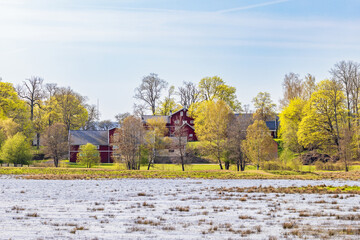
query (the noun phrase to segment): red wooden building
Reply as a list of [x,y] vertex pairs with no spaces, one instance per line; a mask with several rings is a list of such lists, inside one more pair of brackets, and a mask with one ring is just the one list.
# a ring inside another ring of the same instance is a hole
[[95,145],[99,151],[101,160],[101,163],[112,163],[113,161],[112,156],[113,148],[111,144],[111,140],[116,128],[108,130],[91,131],[79,130],[69,130],[69,156],[70,162],[76,162],[78,153],[81,145],[85,145],[88,143]]
[[196,136],[194,126],[194,119],[189,116],[187,108],[183,108],[167,116],[163,115],[143,115],[142,118],[144,125],[146,125],[146,123],[149,119],[158,118],[162,118],[165,120],[167,128],[169,129],[167,136],[172,137],[176,135],[175,131],[180,128],[184,137],[187,137],[187,141],[197,141],[197,137]]

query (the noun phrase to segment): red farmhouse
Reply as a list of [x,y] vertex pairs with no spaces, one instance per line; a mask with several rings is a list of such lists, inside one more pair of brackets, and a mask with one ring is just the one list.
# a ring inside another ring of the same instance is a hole
[[77,158],[77,154],[81,145],[85,145],[88,143],[95,145],[99,151],[101,159],[101,163],[113,163],[112,156],[113,149],[111,144],[111,140],[116,128],[114,128],[109,130],[95,131],[69,130],[69,154],[70,162],[76,162]]
[[184,108],[180,110],[170,114],[169,116],[161,115],[143,115],[142,118],[144,124],[146,124],[147,120],[154,118],[164,118],[166,125],[169,130],[167,137],[173,137],[175,134],[175,126],[181,126],[183,132],[185,136],[186,134],[188,142],[189,141],[197,141],[197,138],[195,133],[194,124],[194,119],[190,117],[188,113],[188,109]]

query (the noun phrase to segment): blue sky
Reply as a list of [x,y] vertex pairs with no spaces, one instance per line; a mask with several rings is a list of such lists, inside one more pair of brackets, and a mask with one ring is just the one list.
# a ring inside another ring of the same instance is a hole
[[0,0],[0,76],[3,80],[17,84],[21,83],[24,79],[34,75],[43,77],[46,83],[56,82],[60,86],[70,86],[76,91],[89,98],[89,103],[95,104],[99,98],[101,119],[113,119],[116,113],[132,111],[134,90],[140,84],[142,77],[154,72],[172,85],[179,86],[185,81],[198,82],[202,77],[218,75],[229,84],[237,88],[237,95],[242,104],[250,104],[253,97],[260,91],[268,91],[276,104],[283,94],[281,84],[285,74],[289,72],[299,73],[302,77],[309,72],[319,80],[329,77],[329,69],[339,60],[351,60],[360,62],[360,1],[354,0],[184,0],[35,0]]

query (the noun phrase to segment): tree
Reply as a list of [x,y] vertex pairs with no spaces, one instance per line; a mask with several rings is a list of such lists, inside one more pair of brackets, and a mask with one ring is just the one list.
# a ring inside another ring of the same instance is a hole
[[54,100],[52,102],[54,105],[53,109],[55,109],[58,119],[57,121],[65,124],[68,130],[75,130],[83,127],[88,119],[88,113],[84,102],[85,98],[80,95],[69,88],[59,88],[54,96]]
[[119,157],[119,161],[126,164],[127,169],[132,170],[140,170],[141,150],[141,146],[144,141],[144,131],[143,124],[140,118],[133,116],[129,116],[124,119],[122,126],[116,130],[113,138],[114,152]]
[[171,86],[168,91],[168,95],[164,98],[164,100],[160,102],[159,106],[157,107],[156,114],[159,115],[170,115],[172,111],[173,112],[181,109],[181,106],[177,104],[176,103],[174,98],[173,97],[175,93],[175,87],[173,86]]
[[241,104],[237,101],[236,96],[236,89],[237,88],[226,85],[224,81],[219,77],[218,76],[215,76],[211,77],[206,77],[200,80],[199,87],[199,94],[200,98],[204,101],[210,101],[221,100],[225,102],[232,110],[236,112],[241,110]]
[[99,122],[98,125],[98,130],[107,130],[115,128],[118,125],[110,120],[103,120]]
[[145,137],[145,142],[148,150],[150,154],[149,158],[148,169],[149,171],[150,169],[151,164],[153,164],[155,160],[157,155],[157,151],[163,148],[164,147],[167,140],[165,137],[168,131],[168,129],[166,126],[166,122],[164,118],[160,117],[156,117],[148,120],[147,121],[147,125]]
[[218,162],[221,170],[223,169],[221,161],[226,151],[225,150],[227,130],[228,124],[230,120],[230,115],[232,112],[227,104],[221,100],[215,101],[203,101],[199,106],[197,110],[197,116],[194,121],[194,125],[197,136],[200,141],[202,146],[208,154],[216,158]]
[[47,120],[45,115],[45,111],[39,106],[35,106],[33,112],[33,125],[36,135],[36,143],[37,149],[40,149],[40,136],[46,127],[47,123]]
[[299,129],[297,134],[299,143],[304,147],[310,149],[333,147],[339,148],[340,132],[341,124],[344,120],[346,111],[345,104],[345,97],[338,82],[334,80],[322,80],[317,86],[317,91],[313,93],[308,103],[304,109],[304,116],[299,126]]
[[229,125],[227,129],[227,142],[226,147],[229,154],[229,158],[234,161],[236,162],[237,167],[237,171],[242,170],[240,171],[245,171],[246,159],[245,152],[243,148],[243,142],[246,138],[246,131],[248,127],[251,123],[252,119],[246,116],[241,114],[237,116],[234,115],[231,119]]
[[92,105],[86,104],[85,107],[87,111],[87,119],[83,127],[84,130],[97,130],[97,128],[96,124],[99,119],[100,115],[100,114],[96,106],[97,105]]
[[149,75],[144,77],[141,84],[138,88],[135,89],[135,98],[143,101],[149,106],[151,110],[153,115],[155,115],[156,107],[157,103],[161,96],[161,91],[166,88],[167,84],[167,82],[159,78],[157,74],[153,73]]
[[307,102],[299,98],[295,98],[290,100],[289,104],[285,107],[279,115],[279,119],[281,124],[280,127],[280,135],[283,141],[285,148],[289,149],[293,152],[299,153],[304,149],[299,143],[297,134],[299,127],[300,123],[304,116],[303,110]]
[[6,162],[15,164],[13,166],[17,166],[17,164],[29,164],[32,158],[32,155],[30,151],[30,147],[29,143],[26,138],[22,133],[17,133],[12,137],[8,138],[2,146],[1,149],[1,159]]
[[18,131],[19,129],[19,125],[16,123],[10,118],[3,118],[5,119],[0,119],[0,147],[2,146],[5,141],[9,138],[13,137]]
[[272,156],[272,149],[274,145],[274,141],[272,138],[268,128],[267,127],[265,122],[261,120],[255,120],[254,123],[247,128],[247,132],[246,139],[243,143],[243,148],[245,151],[247,157],[252,163],[256,164],[258,171],[260,166],[263,161],[271,160]]
[[31,121],[33,121],[34,111],[34,107],[36,106],[40,107],[41,102],[44,97],[44,93],[42,88],[43,80],[42,78],[33,76],[29,79],[27,79],[23,82],[23,86],[18,87],[18,95],[25,100],[30,107],[30,117]]
[[186,152],[187,138],[187,132],[185,128],[186,126],[183,124],[182,117],[179,117],[174,120],[174,129],[172,141],[172,147],[178,151],[180,159],[180,163],[182,167],[182,171],[185,171],[186,158],[187,150]]
[[100,163],[100,156],[99,151],[98,151],[96,146],[90,143],[88,143],[85,145],[80,146],[80,150],[77,156],[77,161],[78,163],[86,165],[87,168],[91,168],[91,166],[96,164]]
[[[129,112],[124,112],[126,113],[120,113],[116,115],[115,116],[116,122],[120,124],[121,125],[122,125],[124,120],[131,115]],[[140,115],[139,117],[141,117]]]
[[184,107],[188,108],[189,107],[193,104],[198,102],[199,100],[199,91],[195,84],[191,82],[183,82],[183,86],[178,88],[178,92],[177,93],[180,97],[180,104]]
[[[351,128],[351,124],[352,112],[358,111],[358,105],[354,106],[353,103],[357,103],[359,99],[355,99],[352,95],[354,88],[354,82],[358,81],[358,76],[360,68],[360,66],[358,63],[351,61],[342,61],[335,64],[335,65],[330,71],[334,80],[339,82],[340,83],[341,83],[345,93],[346,99],[346,103],[348,119],[347,120],[349,131]],[[353,111],[352,110],[353,108],[357,109]],[[354,96],[358,96],[357,94]]]
[[59,163],[59,161],[66,153],[67,155],[68,147],[68,132],[65,125],[61,123],[55,123],[47,128],[44,134],[43,139],[45,149],[44,149],[47,156],[53,158],[55,167],[58,167]]
[[342,136],[339,143],[340,147],[338,148],[340,149],[339,153],[340,159],[344,164],[345,173],[349,171],[349,166],[353,156],[352,142],[353,143],[354,132],[349,130],[347,127],[343,127],[341,133],[342,131]]
[[302,99],[306,100],[306,101],[310,99],[312,94],[312,93],[316,91],[316,88],[315,77],[310,74],[307,74],[305,77],[305,81],[303,83]]
[[46,113],[46,117],[48,120],[48,126],[50,126],[53,124],[54,120],[54,119],[53,115],[55,114],[54,111],[52,101],[55,94],[58,89],[57,84],[53,83],[48,83],[50,84],[45,84],[45,97],[48,99],[45,101],[45,105],[44,108]]
[[270,94],[266,92],[260,92],[253,100],[254,106],[256,110],[255,115],[255,119],[265,121],[265,122],[275,117],[276,114],[275,111],[276,104],[273,103],[271,99]]
[[292,72],[288,73],[290,74],[286,74],[284,80],[282,84],[284,93],[284,97],[280,102],[282,107],[283,107],[287,106],[292,99],[302,97],[303,93],[303,84],[302,79],[299,78],[299,74],[296,74]]
[[0,82],[0,118],[10,118],[19,125],[19,131],[23,133],[26,137],[30,137],[33,133],[32,124],[30,120],[28,108],[24,101],[20,100],[12,84],[4,82]]

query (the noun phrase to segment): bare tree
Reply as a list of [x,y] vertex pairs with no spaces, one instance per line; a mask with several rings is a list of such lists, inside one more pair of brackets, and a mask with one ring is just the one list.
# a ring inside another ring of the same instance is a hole
[[341,83],[343,87],[346,97],[347,108],[348,120],[348,125],[349,131],[351,128],[351,119],[353,103],[352,95],[354,88],[354,84],[357,80],[357,75],[359,71],[360,66],[358,63],[351,61],[343,61],[336,63],[334,67],[329,71],[332,75],[333,79]]
[[347,127],[344,127],[342,130],[342,135],[343,135],[339,143],[340,147],[339,148],[339,152],[340,158],[344,164],[345,171],[348,172],[349,170],[349,166],[350,162],[352,159],[352,146],[351,146],[354,134],[352,130],[351,132]]
[[302,79],[299,78],[299,74],[296,74],[292,72],[288,73],[290,74],[286,74],[284,80],[282,84],[283,85],[284,97],[280,102],[281,106],[283,107],[287,106],[290,101],[291,100],[295,98],[300,98],[302,95],[302,89],[303,91],[302,84]]
[[305,100],[311,99],[310,98],[313,92],[315,92],[316,88],[315,77],[310,74],[307,74],[305,77],[305,81],[303,83],[302,98]]
[[180,162],[182,166],[182,171],[185,171],[185,164],[187,163],[186,158],[187,133],[185,124],[183,124],[182,117],[179,117],[174,120],[174,126],[172,142],[172,147],[179,152]]
[[259,92],[257,96],[253,98],[254,108],[255,106],[256,111],[254,117],[255,118],[258,120],[269,121],[267,120],[273,119],[276,114],[275,110],[276,106],[272,101],[269,93],[265,92]]
[[54,163],[55,167],[58,167],[59,161],[67,152],[68,150],[68,132],[65,125],[60,123],[56,123],[46,129],[44,136],[44,142],[45,150],[46,154],[54,159]]
[[241,172],[245,170],[246,161],[246,157],[245,152],[243,149],[243,141],[246,140],[246,131],[248,126],[252,124],[252,118],[246,114],[244,115],[240,114],[239,116],[234,115],[231,120],[228,126],[227,133],[227,147],[229,154],[229,158],[236,162],[237,167],[237,171],[241,170]]
[[157,74],[153,73],[149,75],[144,77],[141,84],[138,88],[135,89],[135,98],[143,101],[149,106],[151,110],[153,115],[155,115],[157,101],[160,99],[161,95],[161,91],[167,87],[167,82],[159,78]]
[[85,105],[86,109],[87,109],[88,115],[87,119],[83,127],[84,130],[96,130],[97,126],[96,127],[96,123],[99,119],[100,115],[96,105],[87,105],[89,104]]
[[98,124],[98,130],[108,130],[116,127],[118,125],[110,120],[103,120],[104,121],[100,121]]
[[147,108],[145,104],[134,104],[133,107],[133,115],[141,118],[144,114],[145,116],[146,111],[146,107]]
[[26,81],[23,81],[23,86],[19,86],[17,89],[18,94],[21,98],[25,99],[28,104],[30,107],[30,117],[31,121],[33,121],[34,111],[34,106],[38,105],[40,107],[41,100],[44,98],[44,93],[42,87],[43,80],[42,78],[33,76],[29,79],[26,79]]
[[199,93],[200,93],[197,87],[194,83],[190,82],[183,82],[183,86],[178,88],[178,92],[177,93],[180,97],[180,104],[184,107],[189,107],[194,103],[198,102],[199,100]]
[[116,130],[112,141],[114,146],[114,153],[118,156],[117,161],[124,162],[129,170],[139,170],[140,168],[141,150],[141,146],[144,141],[143,136],[144,138],[144,130],[143,125],[141,119],[133,116],[129,116],[124,119],[122,126]]
[[[130,116],[130,113],[126,112],[127,113],[120,113],[116,115],[115,116],[116,121],[121,125],[122,125],[123,121],[128,117]],[[142,116],[137,116],[140,117]]]

